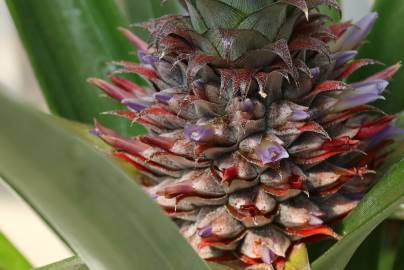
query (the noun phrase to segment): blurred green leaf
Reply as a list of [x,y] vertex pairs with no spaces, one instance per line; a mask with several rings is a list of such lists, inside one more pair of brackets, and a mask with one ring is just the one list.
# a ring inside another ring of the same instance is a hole
[[234,268],[220,264],[216,263],[208,263],[210,269],[213,270],[242,270],[239,268]]
[[354,254],[350,261],[345,270],[356,270],[360,269],[373,270],[377,270],[378,268],[382,245],[383,227],[383,223],[376,228],[376,229],[372,231],[369,235],[361,244]]
[[321,256],[315,260],[312,266],[314,270],[339,270],[344,269],[347,264],[354,253],[359,246],[377,225],[390,216],[400,203],[404,202],[404,185],[401,183],[404,176],[404,159],[392,166],[392,167],[377,183],[348,217],[344,219],[337,230],[345,237],[336,243]]
[[167,14],[178,14],[181,10],[177,0],[169,0],[164,3],[160,0],[137,1],[131,0],[123,0],[124,11],[131,23],[135,23],[147,21],[153,18],[157,18]]
[[[339,22],[341,19],[341,15],[340,11],[339,11],[334,8],[328,7],[330,6],[323,5],[319,7],[321,13],[324,14],[328,15],[332,20],[334,22]],[[341,5],[342,0],[337,0],[337,2]]]
[[122,107],[118,103],[109,98],[103,97],[100,91],[86,82],[87,77],[103,77],[109,70],[107,62],[114,60],[128,59],[131,48],[116,27],[127,26],[128,22],[122,18],[113,0],[41,0],[39,4],[37,0],[6,0],[24,45],[28,53],[38,79],[51,111],[56,114],[66,118],[89,123],[95,116],[106,125],[117,130],[126,132],[129,126],[128,121],[109,117],[100,117],[98,113]]
[[[372,58],[381,61],[387,65],[391,65],[404,60],[404,37],[403,39],[404,25],[402,19],[404,15],[404,4],[402,0],[377,0],[373,9],[379,13],[379,17],[373,29],[366,42],[361,49],[358,57],[365,58]],[[378,102],[377,105],[389,113],[395,113],[404,109],[404,92],[402,88],[404,84],[404,69],[401,69],[395,76],[388,87],[389,91],[386,96],[387,100],[385,101]],[[372,74],[380,69],[380,66],[374,66],[356,72],[352,77],[352,81],[358,80]]]
[[401,232],[401,236],[399,241],[399,245],[396,253],[394,265],[393,270],[403,270],[404,268],[404,228],[402,228]]
[[72,257],[59,262],[54,263],[43,267],[37,268],[34,270],[88,270],[88,268],[81,260],[76,257]]
[[161,210],[142,190],[131,178],[97,151],[49,116],[43,115],[0,96],[0,120],[2,127],[0,134],[0,175],[53,226],[83,260],[91,270],[108,270],[113,269],[126,270],[141,269],[204,270],[208,269],[206,265],[196,254],[179,233],[177,227],[163,214]]
[[27,270],[31,268],[30,264],[27,260],[13,245],[0,231],[0,270]]
[[[88,267],[77,257],[72,257],[59,262],[58,262],[39,268],[38,268],[34,270],[88,270]],[[209,263],[209,268],[212,270],[232,270],[232,268],[214,263]]]
[[380,250],[378,266],[377,270],[389,270],[393,269],[394,262],[396,255],[397,248],[399,240],[400,232],[400,226],[397,221],[393,221],[389,219],[384,222],[383,221],[382,240]]

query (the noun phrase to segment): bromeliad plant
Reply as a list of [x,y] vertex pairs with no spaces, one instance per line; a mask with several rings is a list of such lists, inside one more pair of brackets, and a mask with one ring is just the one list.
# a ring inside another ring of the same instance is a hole
[[[358,68],[376,62],[367,59],[353,60],[359,46],[372,28],[377,13],[370,14],[354,25],[348,23],[326,24],[329,19],[316,9],[323,3],[339,9],[335,1],[209,1],[183,1],[187,16],[169,15],[142,25],[152,34],[151,45],[146,44],[127,30],[123,31],[137,48],[141,65],[124,61],[114,63],[122,68],[110,74],[113,84],[97,79],[88,80],[126,106],[130,110],[111,112],[142,124],[148,128],[150,134],[128,139],[96,123],[95,133],[116,149],[114,155],[132,164],[145,176],[143,184],[150,195],[177,223],[181,231],[202,258],[210,261],[233,262],[248,269],[282,269],[295,244],[319,239],[325,236],[341,239],[329,226],[344,217],[352,210],[374,182],[376,171],[385,159],[385,147],[395,129],[392,122],[394,118],[367,104],[380,98],[399,65],[392,66],[361,81],[349,84],[342,81]],[[149,81],[150,88],[142,88],[115,74],[126,72],[139,74]]]
[[[187,15],[167,15],[140,25],[152,34],[148,43],[126,29],[120,29],[137,50],[140,64],[129,61],[118,61],[111,63],[118,68],[108,72],[111,82],[95,78],[87,80],[128,108],[106,112],[141,124],[149,130],[147,135],[126,137],[96,121],[91,133],[106,141],[106,145],[84,133],[87,140],[94,142],[116,161],[123,160],[126,171],[136,169],[135,184],[104,159],[93,157],[94,152],[83,154],[83,142],[73,141],[71,150],[65,149],[62,141],[71,139],[70,135],[59,132],[41,116],[31,119],[42,131],[32,131],[39,144],[28,147],[34,152],[44,141],[39,134],[48,130],[56,141],[50,141],[50,149],[29,155],[32,159],[43,153],[65,162],[73,162],[72,172],[60,177],[66,181],[71,176],[90,184],[81,191],[80,181],[49,183],[41,179],[37,188],[23,180],[26,175],[11,161],[30,160],[17,155],[0,168],[6,180],[44,215],[90,269],[239,269],[286,270],[311,269],[305,244],[313,242],[312,258],[320,246],[318,242],[328,237],[338,241],[330,247],[323,248],[312,264],[313,269],[344,269],[360,243],[402,200],[404,189],[400,181],[403,168],[401,162],[380,180],[381,167],[393,156],[391,145],[395,136],[402,132],[395,123],[395,116],[386,114],[370,103],[383,98],[382,94],[401,65],[396,64],[354,82],[349,81],[349,76],[362,67],[379,62],[368,59],[354,59],[376,20],[378,13],[371,13],[358,22],[330,22],[325,5],[339,12],[339,4],[333,0],[284,0],[274,1],[186,0],[180,2]],[[177,225],[181,233],[201,258],[213,263],[208,266],[200,261],[154,204],[158,204]],[[37,162],[31,171],[37,177],[59,177],[57,168],[43,171],[45,163]],[[87,267],[77,258],[51,267]],[[60,213],[61,208],[80,219],[81,230]],[[18,21],[24,3],[10,1],[9,5]],[[149,81],[146,87],[124,76],[133,72]],[[5,131],[5,138],[18,145],[21,137],[11,138],[12,132]],[[77,198],[84,203],[84,210],[72,209]],[[50,205],[59,194],[61,198],[60,208]],[[351,265],[361,268],[364,264],[353,259]],[[5,102],[5,112],[14,106]],[[100,177],[100,183],[86,181],[95,178]],[[17,113],[23,118],[29,115],[23,111]],[[48,189],[57,196],[53,196],[41,189]],[[96,170],[88,171],[87,162]]]

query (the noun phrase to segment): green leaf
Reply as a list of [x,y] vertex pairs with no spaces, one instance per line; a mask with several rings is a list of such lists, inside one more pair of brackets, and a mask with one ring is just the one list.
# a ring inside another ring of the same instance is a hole
[[92,147],[50,117],[33,111],[0,96],[0,120],[2,127],[0,134],[0,175],[43,216],[74,250],[91,270],[104,270],[117,269],[122,270],[145,269],[192,270],[208,270],[207,266],[197,255],[179,233],[176,225],[167,218],[160,209],[131,178]]
[[54,263],[40,268],[34,269],[37,270],[88,270],[88,268],[80,259],[76,257],[72,257],[59,262]]
[[0,231],[0,270],[27,270],[31,268],[31,266],[29,262],[24,257],[13,245]]
[[240,268],[234,268],[220,264],[216,263],[208,263],[210,269],[213,270],[240,270]]
[[401,236],[399,241],[399,245],[396,254],[396,258],[394,264],[393,270],[400,270],[404,269],[404,232],[404,228],[402,228],[401,232]]
[[241,21],[244,17],[244,14],[240,11],[222,2],[215,0],[205,0],[203,1],[196,1],[196,7],[199,12],[203,18],[205,23],[209,29],[231,28],[235,28]]
[[177,0],[169,0],[164,3],[160,0],[149,0],[145,1],[127,0],[123,0],[123,6],[124,12],[129,19],[131,23],[136,23],[140,22],[147,21],[153,18],[157,18],[167,14],[178,14],[181,10]]
[[381,254],[382,243],[383,231],[383,224],[381,224],[373,231],[371,233],[361,244],[354,254],[350,261],[345,270],[356,270],[360,269],[373,270],[377,270],[378,268],[380,258]]
[[284,270],[310,270],[310,265],[309,261],[308,254],[306,247],[304,244],[299,244],[294,246],[285,264],[285,266]]
[[380,250],[378,266],[377,270],[384,270],[393,269],[394,261],[396,256],[397,246],[399,241],[400,232],[397,225],[400,225],[394,221],[390,220],[383,221],[382,228],[382,240]]
[[238,26],[238,28],[243,29],[252,29],[257,31],[261,33],[267,37],[269,41],[274,41],[274,40],[278,34],[279,30],[284,23],[287,17],[287,5],[281,4],[274,4],[256,12],[251,14],[242,21]]
[[[332,19],[332,22],[339,22],[341,19],[341,15],[340,11],[339,11],[332,7],[330,7],[326,5],[321,5],[319,8],[320,12],[328,16]],[[341,6],[341,0],[337,0],[337,1]]]
[[95,116],[106,125],[120,131],[126,131],[130,125],[127,121],[114,119],[110,117],[101,117],[98,113],[120,108],[121,105],[109,98],[102,96],[100,91],[86,82],[87,77],[103,77],[109,70],[107,61],[129,59],[130,45],[116,28],[120,26],[127,26],[128,22],[122,18],[113,0],[65,0],[61,1],[49,0],[41,0],[39,5],[37,0],[6,0],[7,4],[10,10],[24,45],[28,53],[38,79],[51,111],[55,114],[70,119],[90,123]]
[[[377,0],[373,9],[379,13],[379,17],[372,31],[367,40],[369,40],[363,46],[358,57],[367,58],[372,58],[381,61],[387,65],[391,65],[404,60],[404,40],[401,35],[404,31],[404,25],[401,20],[404,15],[404,4],[402,0]],[[390,113],[395,113],[404,109],[404,93],[402,86],[404,83],[404,69],[401,69],[394,77],[388,89],[387,100],[383,101],[377,103],[379,107]],[[362,70],[356,73],[352,78],[353,81],[363,78],[372,74],[380,69],[380,67],[374,66]]]
[[185,0],[186,5],[188,10],[193,28],[197,32],[201,34],[205,32],[208,29],[204,21],[199,12],[191,2],[187,0]]
[[344,219],[338,230],[344,237],[344,238],[336,243],[321,256],[315,260],[312,266],[314,270],[339,270],[344,269],[355,251],[377,225],[390,216],[400,203],[404,201],[404,185],[401,183],[404,176],[404,160],[401,160],[390,169],[377,183],[348,217]]
[[[47,266],[36,269],[34,270],[88,270],[88,268],[79,257],[72,257],[62,261],[51,264]],[[214,263],[209,263],[209,268],[212,270],[233,270],[233,269],[223,265],[221,265]]]

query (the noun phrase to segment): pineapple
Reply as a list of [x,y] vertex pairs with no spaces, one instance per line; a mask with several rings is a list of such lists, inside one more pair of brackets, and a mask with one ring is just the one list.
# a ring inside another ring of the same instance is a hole
[[[115,148],[114,155],[136,167],[144,175],[143,184],[146,191],[178,225],[181,232],[202,258],[212,261],[235,264],[247,269],[282,269],[293,247],[298,243],[330,238],[341,239],[329,225],[341,220],[352,210],[374,181],[375,171],[385,159],[385,149],[396,130],[393,117],[368,104],[383,97],[388,81],[399,68],[398,63],[360,82],[348,83],[344,81],[350,74],[362,67],[377,62],[369,59],[354,60],[357,49],[370,31],[377,17],[375,13],[368,14],[354,26],[350,22],[329,24],[329,18],[318,10],[321,4],[340,10],[336,0],[183,0],[182,4],[187,12],[186,16],[170,15],[142,24],[152,35],[151,43],[147,44],[128,30],[120,30],[138,50],[140,64],[124,61],[113,62],[120,69],[110,74],[111,83],[93,77],[89,81],[126,106],[129,110],[109,113],[134,120],[148,128],[149,135],[126,138],[96,123],[95,133]],[[147,88],[138,86],[118,74],[135,72],[150,82]]]

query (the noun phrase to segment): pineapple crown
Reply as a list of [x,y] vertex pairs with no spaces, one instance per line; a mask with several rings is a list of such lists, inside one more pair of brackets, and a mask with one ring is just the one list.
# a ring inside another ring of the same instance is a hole
[[[330,40],[336,36],[324,23],[328,18],[315,10],[320,6],[325,4],[340,10],[335,0],[282,0],[278,1],[266,0],[252,1],[214,0],[198,1],[186,0],[182,2],[188,12],[188,16],[165,16],[158,20],[142,25],[151,32],[154,38],[153,46],[169,54],[171,48],[177,52],[184,44],[176,44],[166,36],[178,35],[182,37],[184,42],[190,44],[202,54],[211,56],[210,64],[215,63],[220,66],[228,65],[237,67],[258,68],[271,64],[279,56],[296,75],[296,69],[293,65],[291,53],[301,50],[313,50],[329,56],[331,52],[324,40]],[[186,54],[190,52],[186,50],[182,52]]]
[[[281,270],[295,244],[325,237],[340,238],[329,225],[340,220],[353,209],[375,180],[374,173],[386,157],[385,150],[394,134],[401,131],[394,127],[394,117],[384,113],[368,103],[381,99],[390,79],[401,65],[397,64],[354,84],[344,81],[359,68],[379,62],[368,59],[355,60],[357,49],[370,31],[377,17],[377,13],[371,13],[354,25],[350,22],[328,24],[329,18],[318,10],[322,4],[339,9],[336,0],[259,0],[255,1],[233,0],[182,0],[188,15],[169,15],[140,25],[151,32],[151,41],[149,45],[128,30],[120,30],[138,50],[139,64],[127,61],[113,62],[120,68],[110,74],[112,83],[94,78],[88,80],[126,106],[128,111],[114,111],[109,114],[126,117],[147,127],[150,134],[129,138],[124,137],[96,122],[95,133],[115,148],[113,155],[130,163],[144,175],[143,183],[146,191],[178,225],[182,233],[199,254],[207,260],[224,262],[253,269]],[[136,73],[149,81],[149,87],[140,87],[119,74]]]

